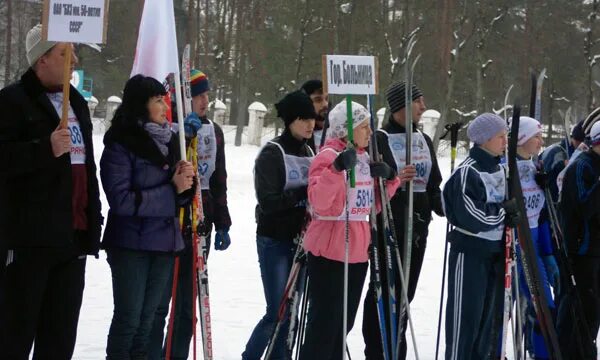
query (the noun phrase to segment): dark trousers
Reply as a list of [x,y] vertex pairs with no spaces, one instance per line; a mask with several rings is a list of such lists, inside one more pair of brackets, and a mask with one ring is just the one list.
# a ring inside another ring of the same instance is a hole
[[[574,289],[564,290],[562,299],[559,306],[557,325],[558,336],[563,358],[578,360],[583,359],[596,359],[596,341],[600,325],[600,257],[576,256],[571,258],[577,286],[577,291],[582,303],[585,319],[580,319],[578,314],[572,310],[576,303]],[[585,333],[583,326],[587,326],[589,337]]]
[[[15,360],[28,359],[34,341],[33,359],[71,359],[74,350],[85,279],[86,256],[79,257],[79,253],[76,249],[48,249],[19,249],[12,252],[12,260],[4,270],[4,280],[0,282],[0,344],[1,358]],[[5,267],[7,258],[3,257],[0,266]]]
[[327,259],[322,257],[316,257],[309,253],[307,262],[308,266],[308,276],[310,280],[309,293],[309,305],[304,343],[301,348],[300,360],[338,360],[342,358],[343,336],[352,329],[358,308],[366,274],[368,263],[349,264],[348,283],[348,303],[347,328],[345,334],[343,327],[344,273],[344,263]]
[[150,334],[156,311],[173,267],[173,255],[141,251],[112,248],[107,250],[107,260],[111,268],[112,278],[114,309],[107,342],[107,360],[146,359]]
[[[382,341],[374,287],[370,281],[368,290],[364,300],[362,332],[365,344],[365,358],[369,360],[384,359],[383,352]],[[423,262],[426,246],[427,229],[426,228],[419,233],[415,233],[412,249],[410,272],[407,295],[411,303],[413,300],[416,290]],[[394,280],[396,301],[398,305],[403,300],[401,283],[395,263],[396,256],[392,248],[392,260],[394,264]],[[407,351],[406,337],[407,317],[403,316],[402,324],[397,327],[402,329],[399,357],[399,359],[405,359]],[[380,267],[382,274],[383,284],[387,282],[385,259],[385,252],[382,239],[379,240],[379,251]],[[385,302],[388,298],[388,287],[382,286],[382,296]],[[397,239],[402,239],[403,234],[397,231]],[[403,264],[405,267],[404,254],[400,249]],[[393,347],[396,343],[396,339],[392,339]],[[388,321],[384,319],[387,328]],[[389,316],[386,309],[386,315]]]
[[[196,324],[193,319],[193,306],[199,306],[193,303],[193,287],[196,286],[196,274],[193,268],[193,249],[190,243],[179,255],[179,265],[175,305],[174,309],[173,330],[171,349],[171,359],[176,360],[184,360],[188,358],[190,343],[193,336],[193,329]],[[166,350],[166,338],[165,326],[172,296],[173,277],[174,273],[172,268],[170,275],[155,316],[150,336],[150,343],[148,349],[148,360],[154,360],[165,359]],[[210,249],[211,240],[210,236],[206,236],[207,248]],[[199,316],[199,311],[197,307],[197,316]]]
[[472,360],[487,359],[491,353],[496,352],[496,340],[492,340],[494,328],[501,328],[503,296],[504,258],[503,253],[495,253],[485,252],[479,249],[465,249],[458,251],[452,247],[449,258],[446,315],[446,347],[445,356],[446,360]]

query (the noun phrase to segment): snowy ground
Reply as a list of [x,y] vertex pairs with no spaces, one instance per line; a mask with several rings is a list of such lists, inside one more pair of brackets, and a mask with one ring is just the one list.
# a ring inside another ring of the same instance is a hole
[[[254,326],[263,315],[265,307],[255,244],[255,234],[254,209],[256,202],[253,189],[252,170],[258,147],[246,145],[239,147],[233,147],[233,133],[226,131],[226,147],[229,207],[233,222],[230,232],[232,244],[226,252],[211,251],[209,262],[214,359],[239,359]],[[110,272],[105,253],[101,252],[100,259],[89,258],[87,267],[86,284],[74,359],[104,359],[106,339],[112,315],[112,294]],[[428,246],[416,296],[413,302],[412,311],[415,324],[420,359],[434,359],[446,223],[444,219],[435,216],[430,228]],[[355,326],[349,336],[348,345],[353,359],[363,359],[363,343],[361,331],[362,307],[358,313]],[[103,146],[101,135],[94,135],[94,142],[97,162],[99,161]],[[441,157],[440,162],[443,178],[449,177],[449,159]],[[103,211],[105,216],[108,206],[103,196]],[[409,344],[409,359],[415,357]],[[442,334],[441,352],[444,347]]]

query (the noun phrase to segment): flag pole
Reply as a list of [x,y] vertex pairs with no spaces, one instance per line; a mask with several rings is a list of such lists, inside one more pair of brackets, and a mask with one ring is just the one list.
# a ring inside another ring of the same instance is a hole
[[187,159],[186,154],[185,132],[184,125],[183,110],[182,101],[182,96],[181,77],[179,72],[174,73],[175,83],[176,106],[177,110],[178,127],[179,143],[180,147],[181,159],[183,160]]

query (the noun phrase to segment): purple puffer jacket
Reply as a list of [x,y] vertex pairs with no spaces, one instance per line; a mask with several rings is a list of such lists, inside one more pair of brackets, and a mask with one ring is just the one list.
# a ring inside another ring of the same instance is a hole
[[162,155],[150,137],[141,129],[137,129],[131,133],[125,133],[111,128],[104,137],[105,146],[100,163],[100,174],[103,186],[109,205],[108,219],[102,242],[103,249],[114,247],[148,251],[171,252],[181,251],[184,247],[177,216],[178,210],[183,201],[176,193],[175,188],[171,181],[178,158],[178,144],[176,136],[172,137],[167,158]]

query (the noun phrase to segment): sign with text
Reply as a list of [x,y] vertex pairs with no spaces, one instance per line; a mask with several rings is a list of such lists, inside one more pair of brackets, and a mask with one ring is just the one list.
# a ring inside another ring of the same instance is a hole
[[370,56],[334,55],[323,55],[322,59],[324,86],[326,87],[325,91],[331,94],[358,95],[364,95],[377,94],[378,82],[378,73],[376,57]]
[[44,0],[43,28],[43,37],[50,41],[62,42],[85,43],[104,43],[106,39],[109,0]]

